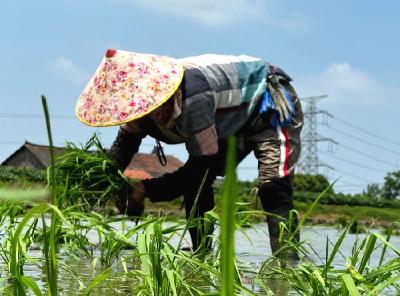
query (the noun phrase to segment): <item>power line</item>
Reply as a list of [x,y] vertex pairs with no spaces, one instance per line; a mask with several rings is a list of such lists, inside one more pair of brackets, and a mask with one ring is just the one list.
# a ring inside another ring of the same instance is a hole
[[377,171],[379,172],[386,173],[386,171],[382,170],[367,166],[363,164],[350,160],[345,159],[332,155],[329,153],[322,151],[318,151],[321,153],[327,155],[327,156],[343,162],[357,166],[361,168],[367,169],[375,172]]
[[354,190],[366,187],[363,185],[338,185],[336,186],[335,187],[335,188],[340,189],[346,189],[353,188]]
[[[25,113],[0,113],[0,118],[11,119],[17,118],[21,118],[40,119],[44,119],[44,115],[43,114]],[[51,118],[58,119],[75,119],[75,116],[71,115],[53,114],[55,115],[51,115]]]
[[383,137],[380,135],[367,130],[357,126],[352,123],[351,123],[336,116],[330,115],[332,118],[344,124],[360,131],[366,134],[377,138],[388,143],[395,145],[400,146],[400,143],[387,138]]
[[378,162],[383,163],[390,165],[394,167],[398,167],[399,166],[395,164],[385,160],[377,158],[374,156],[366,153],[362,151],[360,151],[349,146],[345,145],[341,143],[336,142],[336,144],[344,148],[354,152],[360,155],[362,155],[370,159],[372,159]]
[[351,192],[354,193],[360,193],[360,188],[350,187],[344,187],[339,189],[343,190],[348,192],[347,193]]
[[330,126],[328,126],[326,127],[338,133],[346,136],[363,143],[374,147],[380,149],[394,154],[398,156],[400,155],[400,153],[399,151],[395,151],[384,147],[370,142],[355,136],[347,133],[341,130],[339,130]]
[[[368,185],[370,183],[357,183],[349,182],[345,180],[341,179],[339,179],[335,185],[336,186],[359,186],[359,187]],[[343,183],[345,185],[339,185]]]
[[349,182],[342,178],[341,178],[337,180],[338,181],[334,184],[334,188],[336,189],[340,189],[344,190],[347,189],[351,189],[358,190],[366,188],[370,183],[357,183]]
[[363,181],[369,183],[377,183],[370,180],[365,179],[356,175],[343,171],[336,168],[331,168],[335,171],[347,176]]

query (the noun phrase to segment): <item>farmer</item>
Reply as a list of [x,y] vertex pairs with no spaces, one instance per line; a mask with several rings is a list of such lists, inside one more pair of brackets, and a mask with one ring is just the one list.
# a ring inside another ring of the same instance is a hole
[[[200,218],[215,206],[212,185],[217,176],[224,176],[225,157],[228,136],[236,135],[238,163],[253,151],[258,161],[258,195],[265,211],[276,215],[267,215],[271,248],[274,253],[279,249],[279,221],[286,221],[293,207],[292,194],[292,180],[300,149],[300,132],[304,121],[298,97],[290,84],[291,78],[280,69],[257,58],[247,56],[207,55],[178,59],[109,49],[99,67],[79,98],[76,109],[76,113],[80,121],[91,126],[121,126],[109,153],[121,171],[125,169],[138,149],[143,138],[148,135],[160,141],[170,144],[184,143],[189,155],[185,164],[175,172],[159,177],[136,182],[123,195],[117,205],[120,211],[131,215],[140,213],[146,196],[152,202],[169,201],[183,195],[187,218],[195,205],[194,216]],[[204,226],[189,228],[193,250],[199,248],[207,231]],[[194,202],[204,177],[205,181],[196,204]],[[163,154],[160,150],[159,158],[164,161]],[[296,225],[297,217],[292,222]]]

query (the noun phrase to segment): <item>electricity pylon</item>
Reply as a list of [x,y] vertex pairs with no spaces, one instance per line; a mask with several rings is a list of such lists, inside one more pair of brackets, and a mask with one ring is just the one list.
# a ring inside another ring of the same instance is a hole
[[[316,105],[317,105],[317,101],[327,97],[327,95],[320,95],[322,96],[317,96],[301,98],[302,103],[306,103],[304,110],[304,125],[302,133],[302,150],[298,167],[298,171],[302,173],[307,174],[315,175],[319,174],[319,168],[322,167],[333,169],[329,165],[325,164],[319,160],[318,153],[318,142],[327,141],[332,143],[336,143],[333,139],[322,136],[318,134],[317,127],[317,114],[327,114],[327,112],[323,110],[319,110]],[[327,176],[327,173],[323,174]]]

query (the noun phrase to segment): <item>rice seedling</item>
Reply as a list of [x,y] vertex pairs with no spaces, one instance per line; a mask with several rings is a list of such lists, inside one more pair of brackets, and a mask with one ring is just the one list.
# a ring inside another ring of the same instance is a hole
[[[68,233],[68,242],[62,245],[68,253],[73,247],[79,250],[91,247],[84,238],[86,231],[96,229],[103,243],[97,244],[102,253],[100,262],[104,265],[104,271],[89,283],[83,285],[82,293],[88,295],[94,292],[110,274],[110,267],[116,264],[123,267],[125,261],[137,258],[141,261],[140,267],[130,270],[125,266],[127,276],[136,277],[140,282],[131,289],[140,295],[221,295],[223,276],[222,268],[224,261],[222,254],[223,241],[219,240],[221,251],[205,258],[177,250],[168,240],[171,234],[183,228],[182,224],[163,229],[164,220],[159,218],[144,221],[133,228],[120,230],[110,225],[117,222],[125,223],[123,218],[108,218],[96,213],[85,213],[69,208],[58,213],[60,220],[64,221],[61,233]],[[277,275],[281,275],[278,281],[280,288],[285,281],[290,283],[289,287],[301,295],[373,295],[378,295],[388,287],[394,287],[399,280],[399,260],[379,265],[379,269],[368,266],[368,259],[375,250],[377,242],[382,242],[387,248],[399,252],[396,248],[388,242],[390,236],[385,239],[378,235],[368,236],[355,248],[344,269],[339,269],[332,264],[347,234],[346,228],[330,251],[325,262],[319,265],[307,262],[295,267],[285,266],[285,268],[268,266],[270,274],[274,273],[274,277],[263,276],[258,282],[258,289],[263,289],[266,295],[272,295],[271,286]],[[20,266],[11,270],[15,279],[13,290],[23,295],[27,289],[38,295],[43,292],[33,280],[21,273],[21,268],[29,257],[15,257],[15,254],[23,254],[21,246],[14,243],[12,250],[14,266]],[[252,291],[241,282],[239,275],[246,271],[241,269],[240,264],[233,263],[233,277],[229,278],[232,284],[233,294],[254,295],[258,293]],[[40,227],[31,227],[30,218],[23,219],[24,226],[19,219],[17,235],[24,233],[27,238],[38,234]],[[40,219],[42,214],[54,210],[49,206],[45,208],[41,205],[41,210],[30,211],[32,218]],[[121,255],[125,248],[135,248],[127,254]],[[231,264],[236,259],[231,255]],[[15,238],[15,235],[10,234],[10,238]],[[221,210],[221,221],[224,212]],[[45,266],[44,273],[48,272]],[[228,238],[226,241],[234,242]]]
[[385,263],[381,261],[376,265],[369,264],[372,253],[379,251],[376,245],[378,240],[385,246],[381,252],[386,252],[386,248],[390,248],[395,253],[400,256],[399,250],[388,242],[388,236],[386,239],[375,233],[367,233],[363,239],[361,244],[354,243],[352,256],[344,259],[344,269],[337,266],[332,266],[333,261],[337,256],[350,227],[350,224],[338,238],[331,251],[329,248],[328,239],[326,245],[326,261],[319,264],[317,264],[308,260],[295,267],[288,265],[273,265],[270,260],[266,262],[269,266],[261,271],[260,276],[267,285],[269,279],[274,279],[279,278],[282,282],[286,282],[290,283],[291,289],[295,290],[299,295],[379,295],[388,288],[397,289],[400,281],[400,257]]
[[44,245],[43,252],[45,259],[45,264],[47,272],[47,282],[51,295],[55,296],[58,295],[58,267],[57,263],[58,259],[58,255],[57,234],[60,228],[60,223],[56,209],[59,205],[57,190],[55,179],[55,170],[54,165],[55,163],[54,148],[51,129],[50,117],[46,97],[43,95],[41,96],[43,109],[45,117],[46,127],[49,142],[51,165],[49,169],[49,182],[51,193],[51,204],[56,207],[51,209],[51,219],[49,232],[47,232],[47,228],[43,213],[42,214],[42,218]]
[[[26,285],[34,291],[38,290],[36,283],[29,278],[23,275],[23,264],[24,266],[27,250],[27,246],[20,237],[22,232],[24,228],[30,221],[34,216],[43,211],[43,207],[37,207],[24,216],[24,217],[18,224],[13,234],[10,238],[10,260],[9,262],[10,274],[12,281],[12,288],[15,296],[26,295],[24,285]],[[30,231],[25,232],[25,239],[27,235],[29,242]],[[30,228],[35,224],[34,222]]]
[[57,156],[54,167],[55,173],[55,181],[66,193],[61,202],[63,207],[71,205],[81,205],[81,210],[91,210],[96,207],[103,208],[118,196],[125,186],[129,186],[129,180],[118,170],[95,134],[89,140],[84,146],[79,147],[72,143],[68,142],[66,144],[65,152]]

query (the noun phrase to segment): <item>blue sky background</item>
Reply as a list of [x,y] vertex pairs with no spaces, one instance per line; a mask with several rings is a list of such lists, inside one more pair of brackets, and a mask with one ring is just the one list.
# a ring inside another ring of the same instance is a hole
[[[65,141],[84,142],[94,131],[99,131],[106,146],[111,143],[116,133],[116,128],[95,129],[83,125],[73,118],[75,102],[90,76],[96,68],[107,48],[112,48],[182,57],[206,53],[243,54],[257,56],[278,65],[291,75],[300,97],[328,94],[327,98],[320,101],[318,107],[336,116],[328,121],[329,125],[322,125],[324,118],[320,116],[319,134],[334,139],[339,145],[320,142],[320,160],[334,169],[320,169],[332,179],[340,178],[335,189],[346,192],[360,192],[369,182],[382,183],[384,174],[400,168],[400,141],[398,123],[400,116],[400,24],[399,20],[400,2],[396,0],[375,1],[369,0],[339,1],[218,0],[193,1],[175,0],[87,0],[29,1],[15,0],[2,3],[0,14],[0,143],[0,162],[18,148],[26,139],[32,142],[46,144],[46,134],[40,100],[41,93],[47,95],[52,118],[54,141],[61,146]],[[238,168],[241,179],[253,179],[257,176],[256,161],[251,156]],[[183,161],[187,156],[183,146],[166,146],[166,153],[175,154]],[[152,149],[153,141],[147,138],[141,150],[147,152]],[[56,115],[67,116],[60,119]]]

